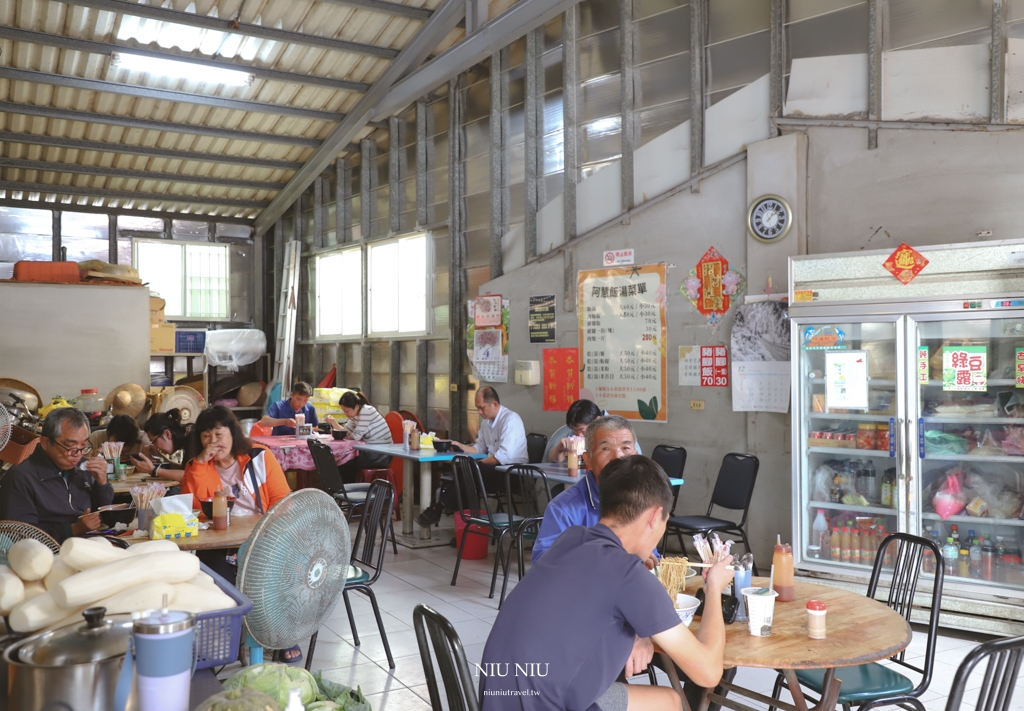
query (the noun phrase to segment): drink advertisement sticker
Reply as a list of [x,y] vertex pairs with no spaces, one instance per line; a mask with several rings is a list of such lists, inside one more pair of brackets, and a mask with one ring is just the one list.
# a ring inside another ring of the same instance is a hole
[[804,329],[801,338],[801,350],[844,350],[848,347],[844,344],[845,338],[844,331],[835,326],[829,325],[809,326]]
[[943,366],[942,375],[944,391],[987,391],[987,346],[948,346],[943,348]]
[[889,429],[889,454],[890,458],[894,458],[896,456],[895,429],[896,425],[894,417],[890,417],[888,425]]
[[868,353],[864,351],[849,351],[847,352],[827,352],[825,356],[826,374],[826,408],[831,409],[868,409]]
[[678,352],[679,356],[678,361],[679,386],[701,386],[701,355],[699,346],[678,346]]
[[920,346],[918,349],[918,384],[927,384],[929,380],[929,351],[927,346]]
[[1015,351],[1015,380],[1017,388],[1024,388],[1024,348],[1017,347]]
[[634,249],[621,249],[619,250],[611,250],[603,252],[603,264],[605,267],[634,265]]
[[728,387],[729,381],[728,352],[725,346],[700,346],[700,363],[701,367],[700,374],[701,386]]

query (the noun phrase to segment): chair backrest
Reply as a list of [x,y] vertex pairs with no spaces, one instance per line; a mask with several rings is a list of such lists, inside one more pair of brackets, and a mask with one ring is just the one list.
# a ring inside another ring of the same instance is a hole
[[404,419],[400,413],[396,411],[390,411],[383,416],[388,425],[392,438],[393,443],[401,443],[403,440],[403,427],[402,423]]
[[332,451],[327,445],[314,438],[309,438],[306,443],[309,449],[320,480],[320,489],[333,496],[342,495],[347,502],[346,490]]
[[1024,636],[995,640],[976,646],[962,661],[955,675],[947,701],[945,711],[960,711],[968,680],[979,663],[988,662],[974,710],[979,711],[1009,711],[1011,703],[1024,655]]
[[357,532],[352,544],[351,562],[373,569],[373,574],[367,584],[376,580],[382,570],[384,557],[388,544],[388,536],[392,521],[391,517],[395,495],[394,487],[385,479],[375,479],[367,491],[363,514],[360,518]]
[[687,457],[687,453],[685,448],[681,446],[662,444],[658,444],[653,451],[651,455],[651,459],[660,465],[670,478],[682,478],[683,473]]
[[[458,504],[458,510],[454,515],[461,516],[465,521],[469,518],[481,518],[493,522],[490,504],[479,467],[475,459],[465,456],[456,456],[452,458],[453,481],[455,487]],[[499,492],[489,492],[494,494]]]
[[724,456],[709,506],[707,515],[710,516],[715,505],[732,510],[742,510],[741,527],[745,525],[748,509],[754,488],[760,460],[754,455],[731,453]]
[[[510,466],[506,473],[506,495],[510,501],[513,487],[511,482],[518,480],[520,485],[518,488],[521,499],[534,514],[541,515],[545,506],[552,498],[551,487],[544,471],[539,467],[526,464],[518,464]],[[547,496],[542,502],[541,498],[542,494]]]
[[528,461],[532,464],[537,464],[543,462],[543,455],[547,447],[548,438],[545,434],[532,433],[526,434]]
[[[463,645],[455,629],[447,619],[426,605],[418,604],[413,611],[414,627],[431,703],[432,711],[479,711],[480,704]],[[441,679],[447,699],[447,705],[442,703],[432,658],[431,649],[441,670]]]
[[273,428],[265,426],[257,422],[253,424],[249,434],[250,437],[269,436],[273,436]]
[[937,564],[935,570],[928,626],[928,636],[924,661],[920,667],[905,660],[905,650],[891,660],[921,674],[923,678],[913,694],[922,693],[928,688],[932,675],[944,577],[941,552],[934,542],[908,533],[892,533],[882,541],[877,552],[866,594],[870,598],[875,598],[882,576],[889,567],[884,563],[889,546],[896,546],[896,552],[892,559],[890,588],[884,602],[910,622],[925,550],[931,551]]

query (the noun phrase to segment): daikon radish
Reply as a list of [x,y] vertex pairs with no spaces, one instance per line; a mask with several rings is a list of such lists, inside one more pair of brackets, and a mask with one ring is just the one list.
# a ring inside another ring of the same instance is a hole
[[135,556],[149,553],[162,552],[174,552],[179,550],[178,545],[171,540],[165,539],[159,540],[151,540],[133,544],[123,552],[128,556]]
[[51,590],[60,581],[77,573],[78,571],[71,567],[59,557],[56,557],[49,573],[44,577],[43,584],[47,590]]
[[201,585],[217,587],[217,585],[213,578],[208,574],[202,571],[187,582],[194,585]]
[[6,615],[16,606],[24,600],[25,592],[23,581],[8,567],[0,565],[0,614]]
[[73,608],[64,607],[58,604],[53,591],[48,591],[29,600],[23,601],[12,610],[9,617],[10,627],[17,632],[32,632],[43,628],[69,617],[80,613],[84,606],[77,606]]
[[176,591],[171,605],[173,609],[196,613],[233,608],[237,605],[234,600],[217,588],[212,588],[205,585],[197,585],[189,583],[181,583],[173,586]]
[[52,552],[45,544],[33,539],[24,539],[15,543],[6,554],[11,568],[24,582],[42,580],[52,567],[54,556]]
[[100,601],[91,606],[105,607],[108,614],[115,614],[135,612],[150,609],[157,609],[163,607],[164,595],[169,602],[175,598],[176,588],[170,584],[161,582],[148,582],[133,586]]
[[129,587],[147,582],[181,583],[195,577],[200,567],[199,558],[186,552],[177,551],[145,554],[111,562],[85,570],[58,583],[51,592],[56,602],[65,607],[72,607],[92,603],[115,594]]
[[114,561],[121,560],[128,556],[126,550],[113,547],[109,542],[102,538],[89,538],[71,537],[64,541],[60,550],[60,559],[76,570],[82,571]]
[[25,591],[24,600],[26,601],[46,592],[46,589],[42,581],[31,581],[25,582],[24,587]]

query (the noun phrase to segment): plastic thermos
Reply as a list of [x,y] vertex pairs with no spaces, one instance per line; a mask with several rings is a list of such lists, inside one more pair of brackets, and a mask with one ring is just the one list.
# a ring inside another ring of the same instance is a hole
[[134,620],[132,639],[119,681],[114,708],[124,708],[134,672],[138,693],[138,708],[145,711],[188,711],[190,707],[190,687],[195,665],[195,641],[194,614],[166,609],[141,612]]
[[735,621],[740,622],[746,622],[747,618],[745,602],[745,597],[740,593],[743,589],[751,587],[752,583],[752,570],[749,568],[734,568],[734,582],[733,586],[734,594],[738,600],[737,611]]

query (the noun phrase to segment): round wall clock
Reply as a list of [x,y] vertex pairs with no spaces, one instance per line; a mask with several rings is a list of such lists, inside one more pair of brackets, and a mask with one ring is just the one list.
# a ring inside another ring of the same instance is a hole
[[782,197],[775,195],[765,195],[756,199],[751,205],[748,211],[747,220],[748,231],[755,239],[767,243],[773,243],[782,239],[788,232],[791,226],[793,217],[789,204]]

